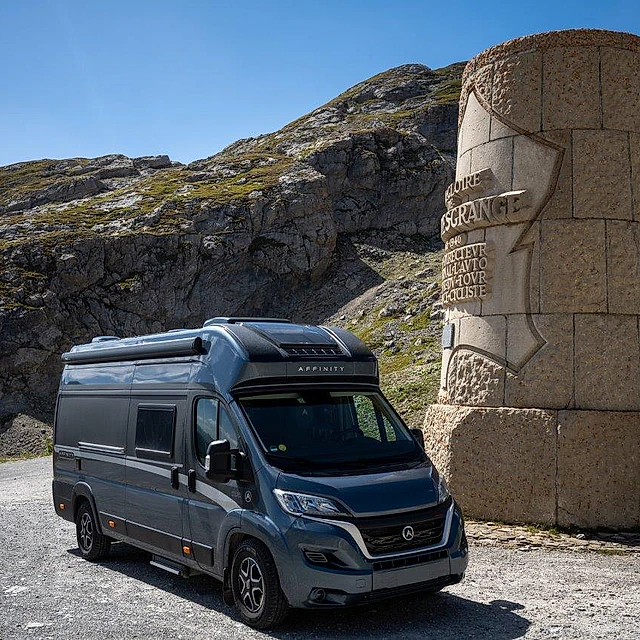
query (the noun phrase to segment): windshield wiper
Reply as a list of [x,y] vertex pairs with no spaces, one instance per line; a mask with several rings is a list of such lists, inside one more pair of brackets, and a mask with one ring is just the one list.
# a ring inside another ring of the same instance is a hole
[[277,459],[278,461],[289,462],[308,468],[318,468],[318,463],[313,461],[306,458],[298,457],[294,456],[277,454],[268,452],[267,455],[268,457]]
[[305,458],[270,453],[266,455],[276,459],[276,465],[279,465],[282,470],[288,473],[294,473],[306,471],[311,475],[318,476],[322,476],[333,475],[332,468],[327,468],[325,464]]
[[359,458],[351,460],[347,459],[339,463],[357,468],[370,466],[377,467],[395,463],[406,463],[421,462],[420,458],[414,455],[414,452],[410,451],[394,455],[369,457],[363,458]]

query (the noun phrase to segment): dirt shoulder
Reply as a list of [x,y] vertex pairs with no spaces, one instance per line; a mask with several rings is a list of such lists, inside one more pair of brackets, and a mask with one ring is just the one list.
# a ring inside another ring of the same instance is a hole
[[492,547],[501,547],[523,551],[528,551],[540,548],[576,552],[592,552],[613,555],[635,555],[640,558],[640,533],[593,531],[579,531],[568,533],[552,529],[542,529],[527,525],[512,525],[501,523],[489,522],[467,521],[466,526],[467,537],[474,545]]

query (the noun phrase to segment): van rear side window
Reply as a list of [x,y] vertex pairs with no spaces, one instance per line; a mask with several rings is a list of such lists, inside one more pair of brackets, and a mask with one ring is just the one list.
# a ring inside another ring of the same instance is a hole
[[161,458],[171,458],[173,454],[173,445],[176,407],[172,405],[151,406],[140,405],[138,409],[136,427],[136,455],[144,457]]

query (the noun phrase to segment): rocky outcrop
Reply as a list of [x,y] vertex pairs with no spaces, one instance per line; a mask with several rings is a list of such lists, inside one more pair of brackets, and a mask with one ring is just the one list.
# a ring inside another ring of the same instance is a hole
[[7,420],[4,424],[0,424],[0,459],[18,457],[26,454],[41,455],[49,455],[52,450],[52,426],[48,423],[42,422],[30,416],[20,414]]
[[[370,79],[273,134],[236,142],[219,154],[187,165],[172,163],[167,156],[130,159],[123,156],[24,163],[0,169],[0,418],[21,412],[50,412],[60,369],[61,352],[98,334],[131,335],[199,324],[211,315],[254,314],[299,316],[306,299],[321,291],[323,277],[335,261],[338,238],[356,233],[387,231],[402,235],[436,236],[443,205],[443,190],[452,179],[459,80],[462,64],[435,71],[421,65],[405,65]],[[349,290],[351,298],[365,292],[365,281]],[[323,304],[323,318],[338,309]]]
[[417,134],[384,128],[356,134],[330,144],[320,150],[310,153],[305,161],[325,177],[337,232],[347,232],[392,228],[407,235],[418,233],[429,236],[437,233],[438,219],[423,213],[439,210],[442,192],[451,178],[451,168],[435,147],[425,143],[425,138]]

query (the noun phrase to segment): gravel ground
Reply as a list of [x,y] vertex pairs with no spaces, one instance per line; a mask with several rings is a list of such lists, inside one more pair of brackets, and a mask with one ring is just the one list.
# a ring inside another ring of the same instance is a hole
[[279,629],[269,633],[256,632],[240,623],[233,609],[223,604],[219,582],[201,575],[185,581],[148,565],[148,555],[124,544],[114,545],[110,559],[98,565],[84,561],[78,556],[73,525],[57,518],[50,503],[51,459],[46,458],[0,465],[0,639],[21,638],[223,638],[436,638],[444,640],[459,638],[594,638],[637,639],[640,635],[640,557],[555,551],[544,549],[523,550],[472,546],[466,580],[434,596],[405,598],[351,610],[293,613]]

